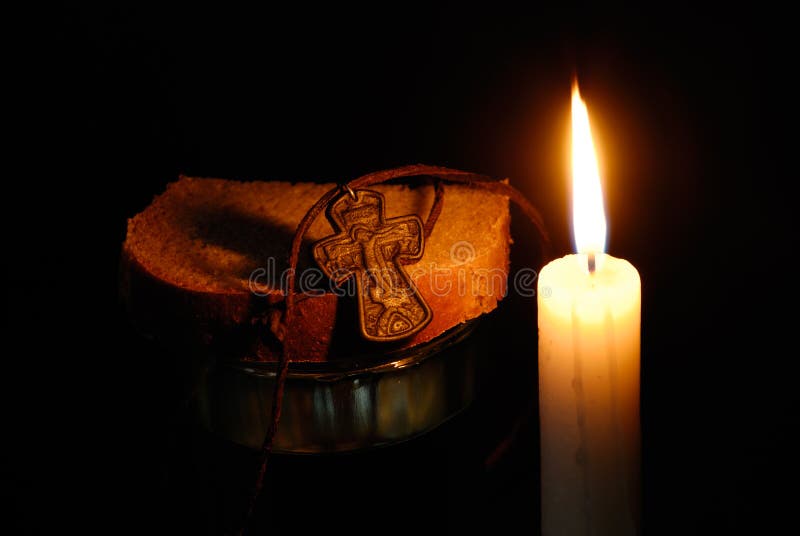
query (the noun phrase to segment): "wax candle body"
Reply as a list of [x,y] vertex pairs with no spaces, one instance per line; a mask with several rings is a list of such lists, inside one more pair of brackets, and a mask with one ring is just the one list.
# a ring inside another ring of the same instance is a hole
[[576,254],[557,259],[543,268],[538,279],[539,371],[541,446],[541,486],[542,532],[544,536],[597,535],[623,536],[640,533],[640,431],[639,408],[640,362],[640,319],[641,299],[639,274],[629,262],[603,254],[597,255],[595,273],[589,273],[587,254]]

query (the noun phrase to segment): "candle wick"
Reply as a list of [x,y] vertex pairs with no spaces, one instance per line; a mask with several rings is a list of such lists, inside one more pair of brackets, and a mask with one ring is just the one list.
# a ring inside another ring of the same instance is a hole
[[590,274],[594,274],[596,267],[596,263],[595,254],[594,252],[590,252],[589,254],[588,252],[588,270]]

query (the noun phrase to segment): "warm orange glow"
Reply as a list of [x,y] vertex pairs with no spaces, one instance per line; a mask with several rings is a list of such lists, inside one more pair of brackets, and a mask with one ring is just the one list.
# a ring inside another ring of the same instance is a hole
[[575,244],[578,253],[601,253],[605,251],[606,231],[606,222],[601,185],[595,149],[591,133],[587,107],[580,95],[577,82],[574,82],[572,92],[572,189],[573,203],[572,207],[573,229]]

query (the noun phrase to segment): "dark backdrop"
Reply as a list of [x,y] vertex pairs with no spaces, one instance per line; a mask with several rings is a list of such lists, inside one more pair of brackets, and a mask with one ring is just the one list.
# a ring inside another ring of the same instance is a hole
[[[796,92],[787,75],[795,63],[786,14],[763,7],[753,12],[671,5],[656,8],[435,5],[411,10],[407,5],[244,8],[190,4],[152,7],[130,2],[114,8],[64,7],[36,14],[13,51],[20,61],[22,98],[7,103],[24,120],[13,136],[28,147],[21,172],[5,181],[5,368],[3,382],[3,523],[35,533],[75,526],[86,532],[214,533],[228,524],[254,459],[245,452],[202,438],[175,419],[168,360],[130,335],[116,301],[116,268],[126,222],[180,173],[243,179],[340,180],[407,163],[439,164],[508,178],[541,209],[559,255],[570,251],[566,181],[570,80],[576,72],[591,114],[607,188],[609,252],[636,264],[643,281],[643,358],[644,524],[646,534],[771,533],[790,521],[797,494],[797,391],[794,380],[796,299],[789,254],[796,246],[791,187],[798,173],[786,163],[793,150],[791,111]],[[474,408],[431,435],[376,454],[320,459],[277,459],[270,474],[260,524],[291,533],[342,527],[350,531],[494,528],[537,531],[534,300],[511,299],[490,317],[490,380]],[[526,263],[533,245],[532,229],[515,216],[515,267]],[[481,463],[522,414],[523,423],[502,460],[487,470]]]

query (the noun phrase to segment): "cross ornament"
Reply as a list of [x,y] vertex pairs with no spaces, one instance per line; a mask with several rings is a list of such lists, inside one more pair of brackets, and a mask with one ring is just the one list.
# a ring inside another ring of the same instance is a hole
[[355,278],[358,301],[360,332],[365,339],[373,341],[392,341],[408,337],[422,330],[432,320],[432,312],[399,262],[417,262],[424,253],[424,240],[421,219],[416,214],[386,219],[384,209],[384,195],[373,190],[358,190],[354,192],[348,188],[348,193],[343,194],[328,206],[326,215],[337,233],[313,244],[313,256],[324,273],[338,285],[351,278]]

